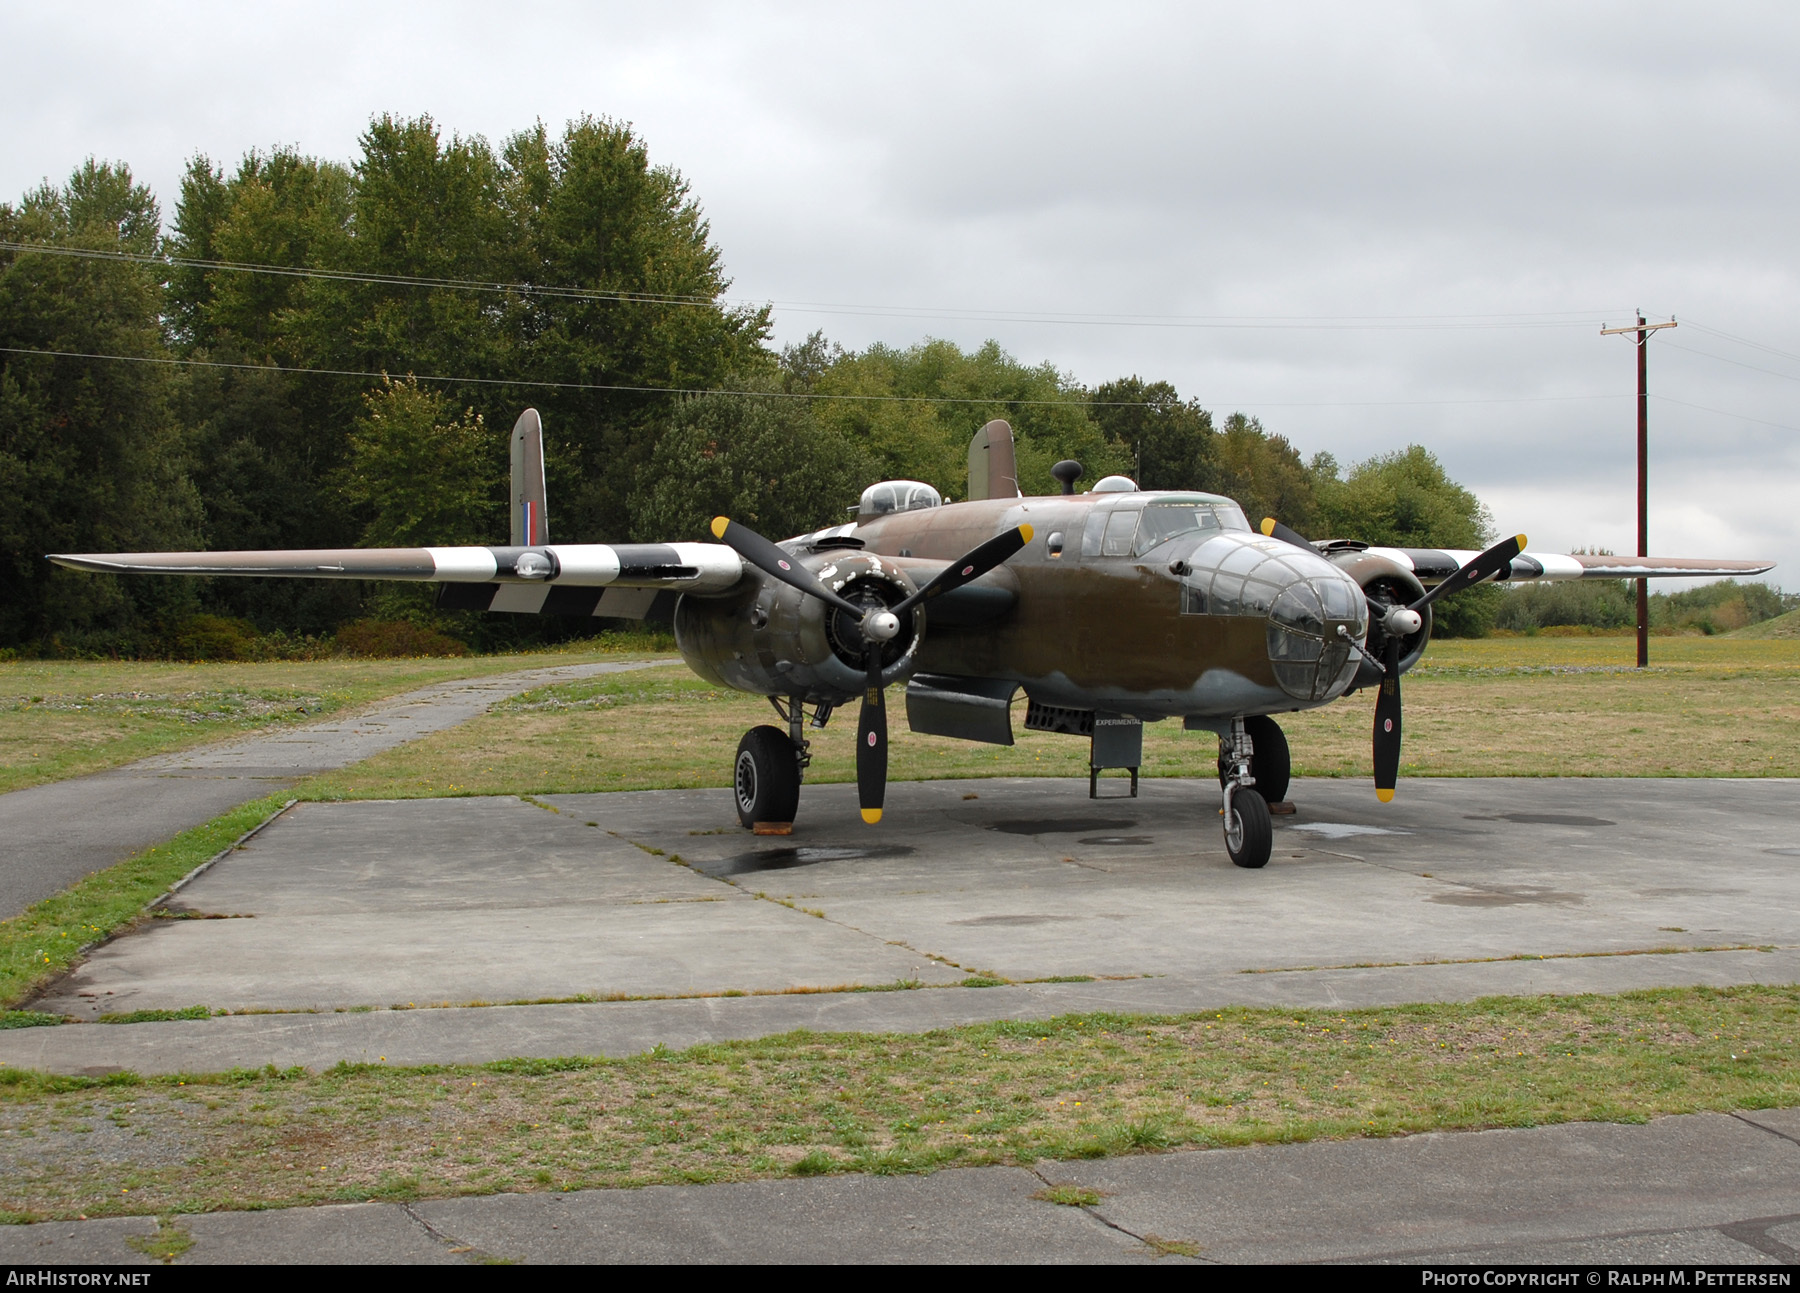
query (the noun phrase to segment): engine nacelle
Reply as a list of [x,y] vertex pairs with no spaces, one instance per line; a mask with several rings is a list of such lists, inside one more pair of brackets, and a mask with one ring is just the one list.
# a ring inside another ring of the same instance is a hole
[[[724,597],[684,596],[677,604],[674,620],[676,640],[685,661],[694,672],[714,683],[755,694],[804,697],[807,701],[840,704],[860,695],[866,685],[865,643],[854,619],[845,612],[781,582],[750,572],[743,589]],[[892,607],[916,590],[914,582],[902,571],[875,554],[840,549],[792,557],[793,562],[813,572],[826,587],[858,605]],[[923,611],[916,607],[901,620],[899,635],[881,645],[884,683],[902,682],[913,673],[925,626]]]
[[[1361,551],[1332,553],[1330,559],[1361,586],[1375,608],[1384,605],[1407,605],[1424,596],[1426,590],[1413,572],[1388,558]],[[1430,638],[1432,619],[1431,607],[1422,609],[1420,628],[1402,638],[1400,654],[1400,669],[1403,673],[1415,665],[1422,656]],[[1379,611],[1372,609],[1366,647],[1367,656],[1380,661],[1386,649],[1386,638]],[[1378,685],[1383,674],[1366,657],[1360,664],[1351,685],[1351,690]]]

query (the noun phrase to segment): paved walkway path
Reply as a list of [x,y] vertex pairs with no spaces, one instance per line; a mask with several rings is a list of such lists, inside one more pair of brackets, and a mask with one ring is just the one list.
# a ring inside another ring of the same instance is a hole
[[382,701],[372,708],[321,722],[153,757],[114,770],[0,795],[0,919],[8,918],[90,874],[251,800],[291,786],[311,774],[336,769],[475,717],[498,700],[553,682],[642,667],[657,661],[568,665],[441,683]]
[[[1392,1262],[1421,1265],[1746,1266],[1800,1263],[1800,1109],[1662,1118],[1643,1125],[1588,1124],[1040,1163],[1031,1168],[975,1168],[908,1177],[835,1176],[698,1187],[532,1194],[198,1215],[177,1218],[194,1242],[177,1264],[231,1263],[686,1262],[1139,1262],[1195,1259],[1201,1262]],[[130,1217],[0,1228],[0,1263],[145,1263],[127,1240],[156,1233],[155,1218]],[[1034,1196],[1061,1183],[1092,1192],[1092,1206],[1060,1206]]]
[[1435,964],[1258,974],[1234,971],[1205,976],[972,988],[948,987],[874,993],[848,991],[636,1001],[308,1013],[239,1014],[203,1020],[41,1027],[0,1031],[0,1065],[93,1077],[127,1069],[146,1076],[299,1065],[321,1071],[338,1062],[387,1062],[394,1065],[477,1064],[518,1057],[627,1056],[652,1050],[777,1035],[795,1030],[920,1033],[936,1028],[1009,1019],[1036,1020],[1087,1012],[1185,1013],[1241,1006],[1354,1009],[1430,1001],[1465,1001],[1493,995],[1612,993],[1659,987],[1800,982],[1800,948]]

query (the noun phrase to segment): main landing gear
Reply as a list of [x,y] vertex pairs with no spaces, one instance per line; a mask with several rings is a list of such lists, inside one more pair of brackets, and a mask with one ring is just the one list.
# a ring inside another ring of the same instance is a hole
[[[760,725],[747,731],[739,742],[734,766],[733,787],[740,824],[760,834],[790,834],[797,812],[799,792],[805,769],[810,761],[809,743],[804,734],[807,714],[800,698],[770,697],[771,703],[788,727],[787,733],[772,725]],[[831,704],[816,705],[810,726],[822,730],[831,715]]]
[[1225,840],[1228,854],[1237,866],[1254,869],[1266,866],[1272,850],[1272,819],[1268,804],[1284,800],[1290,782],[1291,766],[1286,738],[1277,724],[1266,716],[1233,719],[1230,734],[1220,736],[1219,773],[1222,790]]

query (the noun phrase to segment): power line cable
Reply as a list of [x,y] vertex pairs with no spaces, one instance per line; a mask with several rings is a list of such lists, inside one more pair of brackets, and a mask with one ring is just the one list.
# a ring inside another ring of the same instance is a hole
[[1671,348],[1699,356],[1792,381],[1800,381],[1800,375],[1783,373],[1740,361],[1683,346],[1663,339],[1658,346],[1662,348]]
[[1683,316],[1682,325],[1692,327],[1702,332],[1725,339],[1780,358],[1800,362],[1800,355],[1713,328]]
[[[484,385],[668,395],[716,394],[783,399],[858,402],[901,402],[990,406],[994,405],[1153,408],[1159,406],[1145,401],[1101,401],[1074,396],[1055,400],[999,396],[984,398],[742,390],[699,387],[667,387],[406,373],[410,380],[455,385]],[[268,364],[146,356],[136,356],[1,346],[0,352],[33,356],[223,369],[267,373],[385,379],[393,375],[385,371],[302,368]],[[1220,409],[1448,406],[1627,399],[1620,393],[1415,400],[1318,401],[1209,401]]]
[[1800,434],[1800,428],[1739,413],[1686,402],[1652,392],[1648,397],[1667,403],[1687,408],[1742,420]]
[[303,279],[617,303],[699,307],[727,304],[745,309],[767,308],[858,317],[883,317],[1092,326],[1221,329],[1366,330],[1435,330],[1581,328],[1607,311],[1557,311],[1446,315],[1354,315],[1332,316],[1284,315],[1165,315],[931,307],[799,301],[769,301],[684,294],[613,291],[545,285],[369,273],[177,257],[0,240],[0,251],[206,270],[210,272],[253,273]]
[[[783,399],[934,403],[986,405],[1064,406],[1081,403],[1109,407],[1155,407],[1143,401],[1089,401],[1074,397],[1058,400],[999,397],[984,399],[975,398],[739,390],[699,387],[671,387],[419,374],[409,372],[405,376],[409,380],[455,385],[482,385],[666,395],[693,395],[714,394]],[[301,368],[278,365],[165,357],[118,355],[0,346],[0,352],[36,356],[208,368],[294,375],[317,375],[386,380],[393,375],[384,371]]]

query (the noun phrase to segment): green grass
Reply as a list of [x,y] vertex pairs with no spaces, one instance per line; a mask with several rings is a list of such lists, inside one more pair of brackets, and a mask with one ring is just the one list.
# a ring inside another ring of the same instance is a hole
[[[1407,732],[1402,772],[1411,776],[1800,776],[1800,642],[1669,636],[1652,643],[1653,668],[1637,672],[1631,639],[1541,637],[1438,642],[1405,681]],[[775,720],[765,700],[712,687],[679,666],[542,688],[465,724],[317,779],[299,792],[313,798],[415,797],[454,794],[534,794],[727,785],[737,741],[747,727]],[[1015,747],[977,745],[905,732],[903,694],[895,688],[888,703],[896,730],[889,761],[892,779],[1012,776],[1086,776],[1086,741],[1025,731],[1022,696],[1014,713]],[[1299,776],[1368,777],[1373,698],[1365,692],[1318,710],[1281,716]],[[1145,775],[1203,777],[1214,774],[1215,741],[1169,720],[1145,727]],[[845,712],[813,740],[811,783],[853,781],[854,714]]]
[[126,1238],[127,1245],[137,1251],[160,1261],[168,1265],[194,1245],[194,1240],[191,1234],[171,1217],[158,1218],[158,1228],[155,1234],[150,1236],[131,1235]]
[[[276,795],[252,801],[85,879],[0,924],[0,1003],[13,1005],[72,965],[82,947],[112,934],[141,918],[147,905],[177,881],[281,809],[288,796]],[[28,1026],[2,1022],[27,1011],[0,1015],[0,1026]]]
[[1513,998],[1350,1011],[1227,1010],[1172,1017],[1100,1014],[1029,1023],[1012,1021],[902,1035],[802,1033],[617,1059],[514,1060],[481,1066],[394,1068],[382,1063],[147,1079],[124,1074],[88,1079],[0,1069],[0,1207],[17,1219],[200,1211],[344,1201],[721,1181],[833,1172],[912,1173],[959,1165],[1079,1158],[1171,1148],[1245,1145],[1592,1120],[1637,1121],[1665,1114],[1800,1104],[1800,987],[1655,990],[1614,997]]
[[202,1004],[180,1009],[152,1009],[102,1014],[94,1021],[101,1024],[124,1024],[206,1019],[212,1017],[213,1011]]
[[1065,1183],[1052,1185],[1035,1193],[1032,1197],[1039,1200],[1064,1206],[1083,1207],[1097,1206],[1103,1196],[1100,1191]]
[[0,793],[114,767],[133,760],[254,731],[298,725],[440,681],[607,658],[626,653],[646,654],[640,638],[584,642],[579,650],[470,658],[241,663],[46,661],[0,662]]
[[1734,631],[1730,636],[1733,640],[1759,640],[1782,639],[1791,640],[1800,638],[1800,610],[1795,610],[1769,620]]

